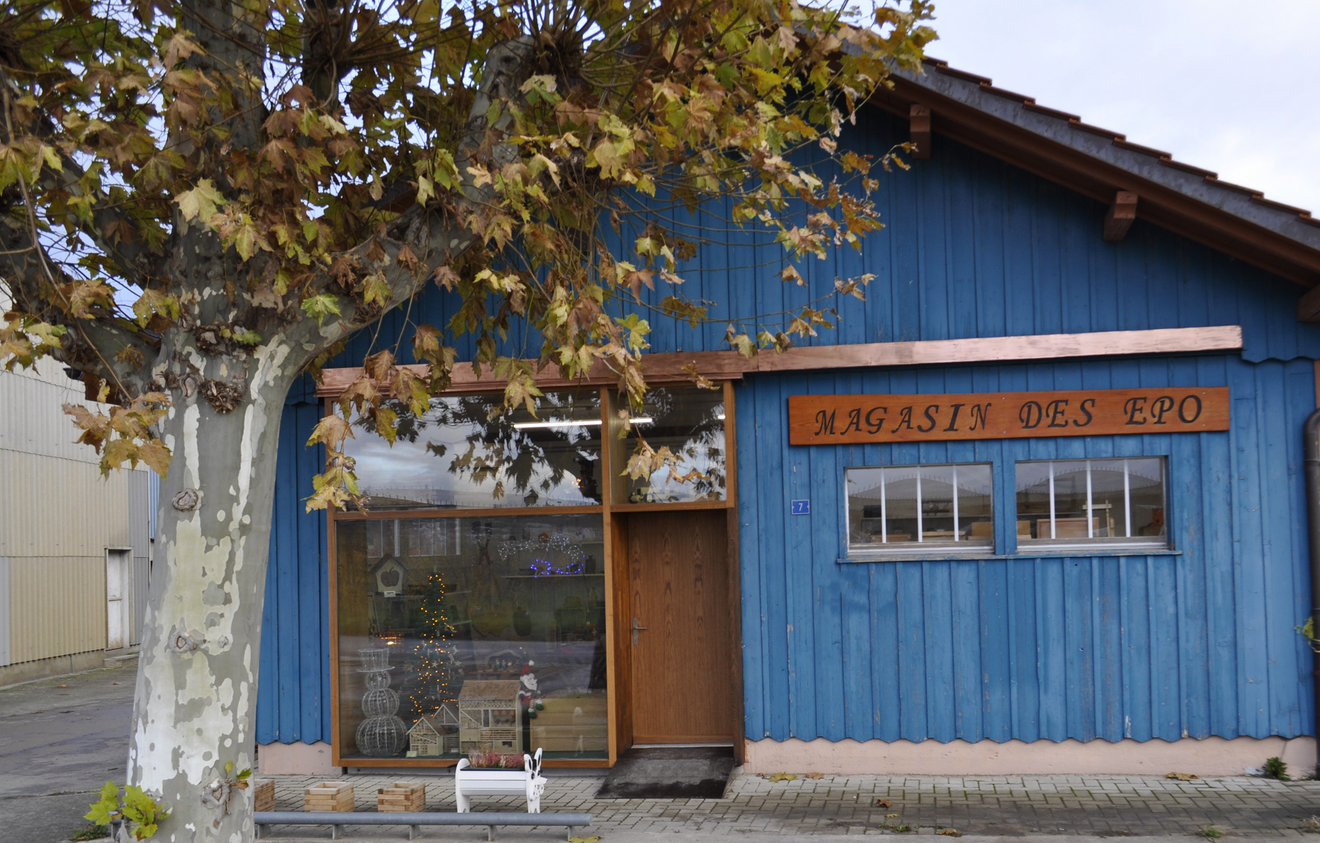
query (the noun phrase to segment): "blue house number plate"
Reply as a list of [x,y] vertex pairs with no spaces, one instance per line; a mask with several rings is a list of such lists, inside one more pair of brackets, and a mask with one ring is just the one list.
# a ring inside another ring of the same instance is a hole
[[810,500],[791,500],[791,515],[806,515],[810,514]]

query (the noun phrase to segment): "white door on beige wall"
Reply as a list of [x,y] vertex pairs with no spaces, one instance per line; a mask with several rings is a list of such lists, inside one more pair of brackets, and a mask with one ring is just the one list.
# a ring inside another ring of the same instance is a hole
[[107,626],[107,650],[120,649],[127,645],[131,626],[129,593],[130,593],[132,567],[130,549],[107,549],[106,564]]

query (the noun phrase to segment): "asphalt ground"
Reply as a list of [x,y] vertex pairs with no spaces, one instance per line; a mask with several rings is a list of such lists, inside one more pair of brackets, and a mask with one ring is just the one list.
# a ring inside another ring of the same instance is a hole
[[0,841],[20,843],[50,843],[67,840],[72,833],[91,824],[82,817],[106,780],[124,782],[136,666],[132,663],[119,667],[32,682],[0,690]]

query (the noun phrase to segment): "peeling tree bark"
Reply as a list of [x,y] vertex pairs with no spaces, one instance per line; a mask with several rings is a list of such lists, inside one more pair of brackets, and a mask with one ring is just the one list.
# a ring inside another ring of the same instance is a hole
[[244,400],[234,411],[221,413],[203,398],[200,388],[187,397],[179,396],[160,430],[173,455],[169,476],[162,482],[155,568],[140,655],[129,760],[129,781],[157,793],[172,812],[158,833],[158,839],[174,841],[245,841],[253,839],[251,791],[232,787],[238,772],[253,767],[258,664],[279,428],[285,397],[297,373],[297,361],[288,361],[287,349],[262,349],[250,360]]

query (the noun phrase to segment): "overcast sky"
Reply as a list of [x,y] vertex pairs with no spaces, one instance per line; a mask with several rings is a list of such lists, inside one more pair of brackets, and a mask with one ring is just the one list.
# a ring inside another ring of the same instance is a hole
[[1271,199],[1306,208],[1320,216],[1320,0],[1282,0],[1269,4],[1202,0],[935,0],[939,38],[927,52],[957,68],[993,78],[996,85],[1035,98],[1040,104],[1080,115],[1086,122],[1127,135],[1129,141],[1171,152],[1175,159],[1217,172],[1224,180],[1261,190]]

